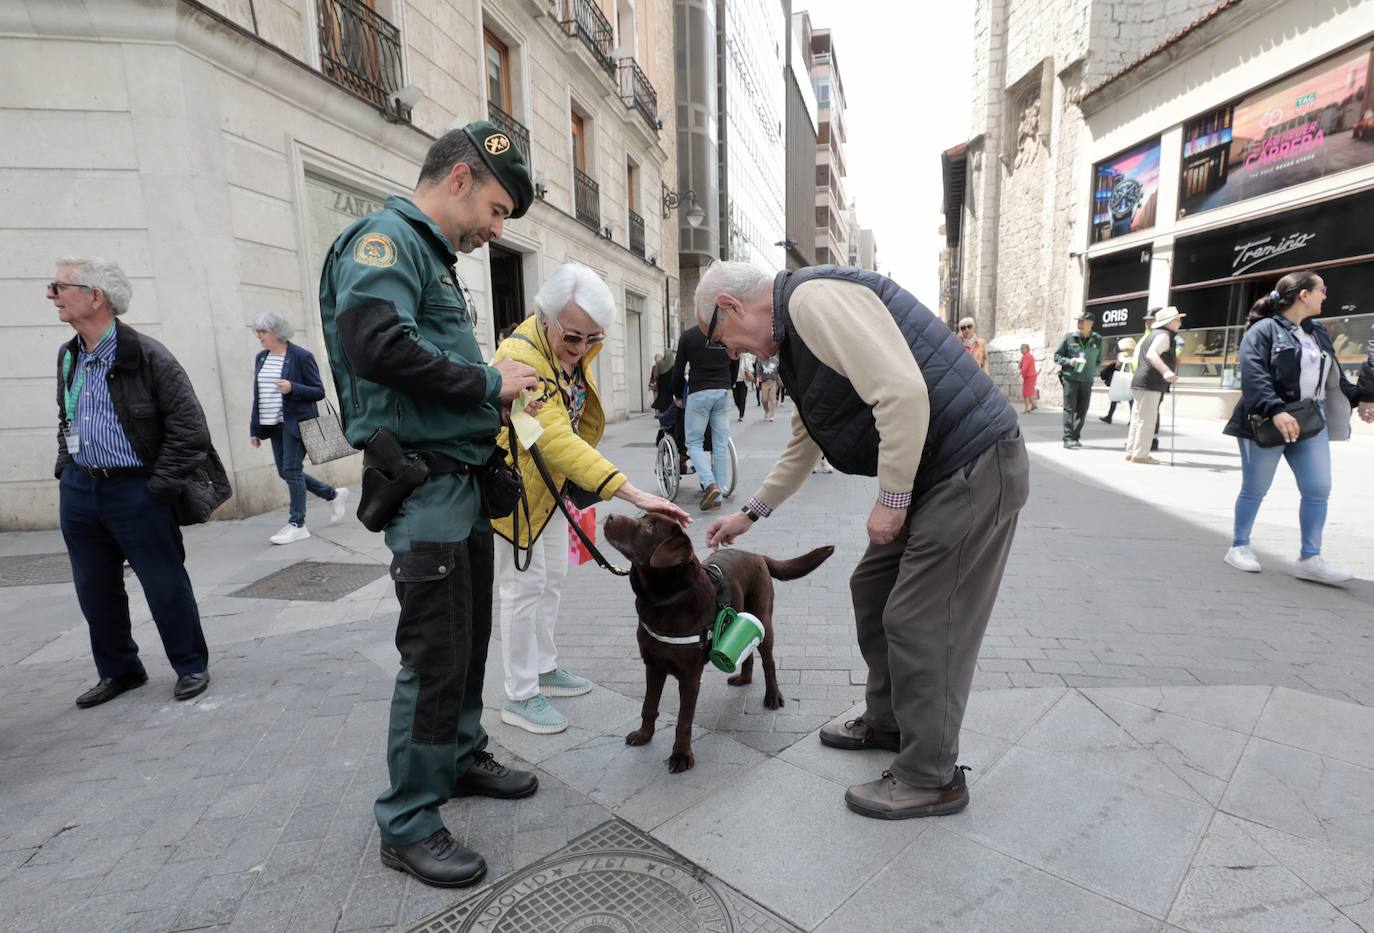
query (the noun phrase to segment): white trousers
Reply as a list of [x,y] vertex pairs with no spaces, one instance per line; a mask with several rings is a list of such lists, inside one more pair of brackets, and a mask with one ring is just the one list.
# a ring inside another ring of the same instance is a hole
[[1131,389],[1134,403],[1126,446],[1126,454],[1136,458],[1149,457],[1164,392],[1141,389]]
[[496,549],[496,570],[500,596],[500,626],[505,694],[512,700],[527,700],[539,692],[538,674],[550,672],[558,665],[553,635],[560,604],[562,585],[568,571],[568,524],[557,507],[534,546],[529,567],[525,572],[516,572],[512,546],[498,538]]

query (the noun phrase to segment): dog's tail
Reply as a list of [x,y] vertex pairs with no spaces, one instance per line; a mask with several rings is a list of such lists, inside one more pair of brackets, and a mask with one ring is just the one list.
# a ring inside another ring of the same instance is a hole
[[777,560],[764,556],[771,578],[784,581],[803,577],[811,572],[832,555],[834,550],[834,546],[824,546],[811,551],[801,556],[786,560]]

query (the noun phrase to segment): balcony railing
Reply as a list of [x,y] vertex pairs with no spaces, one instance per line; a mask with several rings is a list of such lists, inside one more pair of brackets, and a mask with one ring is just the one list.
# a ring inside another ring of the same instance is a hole
[[627,107],[632,107],[639,112],[651,130],[658,131],[657,100],[656,92],[643,71],[633,58],[623,58],[619,62],[620,95]]
[[629,231],[629,246],[631,251],[643,259],[646,255],[645,242],[645,229],[643,217],[631,209],[628,213],[629,221],[628,227]]
[[392,100],[392,96],[402,85],[400,30],[359,0],[319,0],[318,5],[322,71],[330,80],[370,101],[381,109],[402,119],[409,119],[411,109]]
[[575,216],[580,221],[600,233],[599,200],[599,186],[593,179],[578,169],[574,170]]
[[616,66],[610,55],[614,47],[614,33],[610,23],[593,0],[563,0],[561,25],[567,35],[579,37],[598,63],[608,74],[614,77]]
[[515,142],[528,163],[531,157],[529,131],[523,124],[495,104],[489,102],[489,119]]

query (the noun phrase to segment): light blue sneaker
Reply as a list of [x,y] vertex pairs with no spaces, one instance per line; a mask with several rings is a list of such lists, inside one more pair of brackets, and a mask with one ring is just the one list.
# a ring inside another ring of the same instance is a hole
[[524,700],[506,700],[501,713],[502,722],[536,734],[552,734],[564,731],[568,725],[567,719],[552,706],[542,693]]
[[553,671],[539,674],[539,683],[540,691],[547,696],[562,697],[580,696],[591,692],[593,686],[592,682],[585,678],[573,674],[560,667],[556,667]]

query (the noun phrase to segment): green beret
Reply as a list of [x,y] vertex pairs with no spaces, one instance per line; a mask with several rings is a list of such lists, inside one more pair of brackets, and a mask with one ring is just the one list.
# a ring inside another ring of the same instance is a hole
[[505,131],[488,121],[475,121],[464,127],[464,131],[474,141],[478,153],[515,202],[510,218],[519,218],[526,213],[534,198],[534,189],[526,156]]

